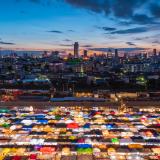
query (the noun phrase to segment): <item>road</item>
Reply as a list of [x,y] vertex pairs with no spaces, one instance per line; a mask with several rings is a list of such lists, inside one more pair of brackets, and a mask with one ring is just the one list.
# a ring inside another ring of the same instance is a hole
[[[14,101],[12,102],[0,102],[0,107],[9,107],[9,108],[14,106],[18,106],[22,107],[31,106],[41,108],[47,108],[53,106],[84,106],[89,106],[87,107],[94,106],[102,106],[112,108],[116,108],[121,104],[114,102],[46,102],[30,101]],[[128,101],[124,102],[126,105],[134,108],[146,108],[153,107],[160,108],[160,101]]]

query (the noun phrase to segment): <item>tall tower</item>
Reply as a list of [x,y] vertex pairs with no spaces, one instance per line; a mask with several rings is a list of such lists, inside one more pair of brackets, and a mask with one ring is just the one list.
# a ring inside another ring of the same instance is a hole
[[78,42],[75,42],[74,45],[74,58],[78,58],[79,56],[79,46]]
[[155,49],[153,49],[153,55],[156,56],[157,54],[157,50]]
[[118,51],[118,49],[115,49],[115,58],[119,58]]

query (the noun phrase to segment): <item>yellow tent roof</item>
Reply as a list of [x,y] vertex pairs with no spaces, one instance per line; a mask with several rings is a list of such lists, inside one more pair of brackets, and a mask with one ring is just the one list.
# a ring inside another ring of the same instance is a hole
[[137,148],[141,149],[142,147],[143,149],[143,146],[139,144],[131,144],[127,146],[132,149]]

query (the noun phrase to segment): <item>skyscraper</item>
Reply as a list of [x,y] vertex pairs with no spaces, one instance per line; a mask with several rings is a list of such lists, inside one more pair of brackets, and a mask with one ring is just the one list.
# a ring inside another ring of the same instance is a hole
[[107,58],[112,58],[112,50],[110,48],[107,53]]
[[88,51],[86,50],[84,50],[83,55],[85,57],[89,56],[88,55]]
[[157,54],[157,50],[155,49],[153,49],[153,55],[156,56]]
[[115,58],[119,58],[118,51],[118,49],[115,49]]
[[75,42],[74,45],[74,58],[78,58],[79,56],[79,46],[78,42]]

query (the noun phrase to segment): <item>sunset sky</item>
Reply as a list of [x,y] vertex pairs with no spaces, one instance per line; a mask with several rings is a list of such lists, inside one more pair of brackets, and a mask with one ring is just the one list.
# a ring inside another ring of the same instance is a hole
[[160,49],[160,0],[0,0],[0,48],[34,49],[68,49],[72,48],[72,44],[77,41],[81,44],[81,48],[106,48],[110,47],[121,48],[134,48],[138,47],[147,48],[155,48]]

